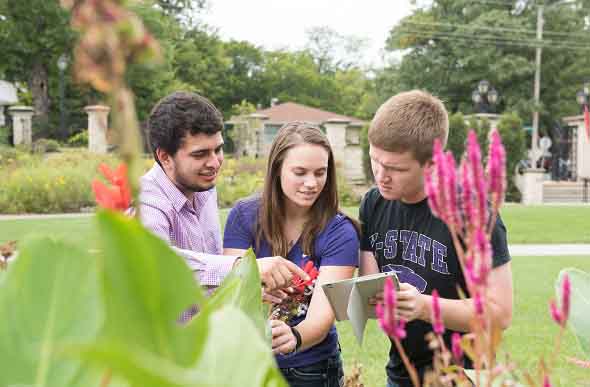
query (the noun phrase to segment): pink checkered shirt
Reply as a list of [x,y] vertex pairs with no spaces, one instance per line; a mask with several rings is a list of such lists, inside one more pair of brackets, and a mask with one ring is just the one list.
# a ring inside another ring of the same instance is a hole
[[180,190],[171,181],[159,165],[155,163],[153,167],[141,178],[140,215],[142,223],[155,234],[172,246],[201,254],[180,254],[197,276],[201,285],[212,286],[218,286],[226,275],[230,272],[236,257],[222,256],[222,242],[217,203],[217,194],[215,189],[195,193],[192,201],[188,200]]

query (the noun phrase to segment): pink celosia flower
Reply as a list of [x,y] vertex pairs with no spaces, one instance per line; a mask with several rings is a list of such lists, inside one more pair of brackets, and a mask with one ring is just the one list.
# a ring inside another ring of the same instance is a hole
[[463,351],[461,345],[461,336],[459,333],[455,332],[452,335],[452,339],[451,344],[452,352],[455,362],[460,363],[462,362],[463,355]]
[[481,153],[479,145],[477,141],[477,137],[474,131],[470,130],[468,135],[467,146],[467,156],[466,160],[468,164],[468,169],[471,175],[471,187],[474,193],[475,205],[473,208],[473,217],[466,218],[468,222],[474,223],[476,227],[486,227],[488,215],[487,208],[487,193],[485,179],[481,159]]
[[479,291],[476,291],[473,300],[476,314],[479,316],[482,316],[484,312],[484,306],[482,297]]
[[569,275],[565,274],[562,282],[561,291],[561,309],[559,309],[554,299],[550,301],[550,312],[553,319],[556,323],[564,327],[569,317],[570,306],[571,290],[571,285]]
[[442,321],[441,314],[439,299],[439,294],[437,290],[438,289],[434,289],[431,295],[432,299],[432,305],[431,312],[432,324],[434,332],[438,335],[442,335],[444,333],[445,329],[444,325]]
[[405,324],[406,324],[405,320],[396,318],[397,295],[395,287],[391,278],[387,278],[384,287],[384,304],[377,304],[376,309],[376,313],[378,320],[380,326],[385,333],[392,338],[397,339],[402,339],[406,337]]
[[550,382],[549,376],[546,374],[545,373],[543,383],[543,387],[552,387],[551,383]]
[[487,172],[488,174],[490,195],[494,211],[497,211],[503,202],[506,188],[506,175],[505,171],[506,165],[506,153],[501,141],[501,138],[497,130],[494,129],[491,134],[488,156]]
[[487,283],[488,276],[491,270],[492,260],[492,252],[491,245],[485,233],[482,229],[477,229],[474,234],[472,243],[473,249],[473,254],[468,256],[465,267],[466,271],[466,277],[469,282],[474,285],[483,285]]

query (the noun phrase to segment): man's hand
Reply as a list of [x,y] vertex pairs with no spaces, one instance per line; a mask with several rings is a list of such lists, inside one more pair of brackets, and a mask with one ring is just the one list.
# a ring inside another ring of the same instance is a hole
[[421,319],[426,320],[425,316],[428,316],[429,308],[426,296],[420,293],[420,291],[413,286],[407,283],[400,283],[400,289],[397,293],[397,315],[409,322],[416,319]]
[[273,257],[261,258],[256,261],[258,265],[262,282],[263,282],[265,290],[269,292],[278,289],[286,288],[290,286],[293,275],[297,275],[304,280],[309,280],[309,277],[302,269],[292,262],[281,257]]
[[293,334],[290,327],[284,322],[280,320],[271,320],[272,344],[272,349],[274,354],[287,354],[292,352],[296,349],[297,340]]

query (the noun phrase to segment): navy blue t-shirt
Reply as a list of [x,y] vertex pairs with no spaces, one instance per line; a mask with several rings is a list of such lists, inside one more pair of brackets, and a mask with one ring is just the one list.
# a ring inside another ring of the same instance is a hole
[[[359,254],[359,240],[358,235],[351,221],[345,215],[337,214],[328,223],[325,228],[315,239],[314,252],[314,261],[317,268],[324,266],[358,266]],[[260,200],[259,196],[238,201],[229,213],[224,232],[224,248],[245,249],[252,247],[257,257],[272,257],[271,247],[266,240],[261,240],[259,249],[256,248],[256,227]],[[326,338],[320,343],[303,351],[286,355],[277,355],[277,361],[280,368],[302,367],[318,362],[338,353],[338,339],[335,326],[332,326]],[[302,267],[303,259],[303,253],[299,240],[288,253],[286,258]],[[289,321],[289,325],[296,325],[306,318],[304,316]]]

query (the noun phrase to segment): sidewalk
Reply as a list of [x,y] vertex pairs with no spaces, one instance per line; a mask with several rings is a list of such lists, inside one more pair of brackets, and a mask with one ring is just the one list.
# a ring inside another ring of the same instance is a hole
[[590,259],[590,244],[514,244],[509,246],[509,252],[512,257],[525,256],[568,256],[566,255],[575,256],[588,256]]

